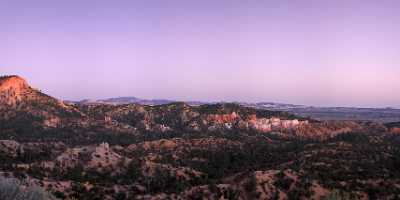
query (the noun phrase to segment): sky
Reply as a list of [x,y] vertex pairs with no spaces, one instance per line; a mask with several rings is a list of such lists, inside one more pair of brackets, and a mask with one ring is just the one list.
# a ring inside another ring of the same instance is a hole
[[158,98],[179,100],[264,102],[268,101],[320,106],[400,107],[400,0],[378,0],[245,0],[78,0],[59,1],[51,0],[0,0],[0,75],[16,74],[26,78],[31,85],[54,97],[70,100],[93,99],[126,96],[154,99]]

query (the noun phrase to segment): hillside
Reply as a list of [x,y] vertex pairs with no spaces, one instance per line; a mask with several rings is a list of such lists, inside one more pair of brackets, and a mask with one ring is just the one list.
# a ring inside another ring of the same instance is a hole
[[400,135],[398,123],[384,124],[365,121],[320,121],[285,112],[260,109],[229,103],[195,105],[179,102],[157,105],[127,104],[66,104],[31,87],[24,79],[17,76],[0,77],[0,177],[16,178],[27,186],[39,186],[61,199],[250,199],[400,199]]
[[[392,108],[369,108],[347,107],[324,107],[300,105],[280,103],[270,102],[249,103],[245,102],[233,102],[245,107],[248,107],[264,110],[290,112],[303,117],[309,117],[320,120],[342,120],[365,121],[371,121],[383,123],[387,123],[400,121],[400,109]],[[84,105],[99,105],[103,104],[116,105],[132,104],[149,105],[162,105],[177,102],[173,100],[159,99],[145,99],[134,97],[119,97],[115,98],[112,98],[96,100],[90,100],[88,99],[80,101],[66,101],[70,103]],[[194,106],[219,104],[230,103],[228,102],[217,102],[195,101],[188,101],[184,103]]]
[[13,127],[14,122],[16,127],[19,124],[25,123],[24,125],[28,126],[57,127],[67,123],[67,120],[81,117],[81,113],[73,107],[66,105],[62,102],[43,93],[38,90],[31,87],[23,78],[16,76],[4,76],[0,78],[0,121],[2,121],[1,125],[3,129],[7,127]]

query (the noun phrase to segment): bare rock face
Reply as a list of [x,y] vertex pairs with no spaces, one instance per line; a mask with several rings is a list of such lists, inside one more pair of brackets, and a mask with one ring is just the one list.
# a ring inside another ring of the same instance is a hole
[[26,80],[18,76],[14,75],[12,76],[6,76],[0,77],[0,104],[3,108],[6,107],[12,108],[21,107],[33,101],[40,103],[53,102],[54,104],[58,104],[58,100],[55,99],[40,92],[40,91],[33,88],[28,84]]
[[[266,132],[295,129],[304,124],[308,124],[308,121],[299,121],[298,119],[290,120],[286,120],[274,117],[270,118],[258,118],[254,115],[252,116],[251,116],[247,119],[238,121],[238,128],[244,130],[252,130],[265,133]],[[235,121],[238,118],[234,118]],[[232,123],[233,120],[229,121]]]
[[221,115],[216,114],[212,114],[208,116],[207,117],[207,121],[217,123],[231,123],[238,119],[240,117],[234,112],[230,113],[232,114],[219,114]]
[[0,77],[0,91],[10,90],[11,89],[16,91],[20,91],[29,88],[29,86],[26,81],[26,80],[18,76],[7,76],[3,77]]
[[91,155],[91,159],[89,163],[86,165],[90,168],[98,168],[111,167],[116,166],[120,161],[121,163],[122,156],[121,156],[110,149],[110,147],[108,143],[101,143],[100,145],[96,147],[94,151]]
[[21,100],[31,89],[31,88],[26,81],[22,78],[18,76],[3,76],[5,77],[0,77],[0,103],[13,104],[17,103],[16,102]]

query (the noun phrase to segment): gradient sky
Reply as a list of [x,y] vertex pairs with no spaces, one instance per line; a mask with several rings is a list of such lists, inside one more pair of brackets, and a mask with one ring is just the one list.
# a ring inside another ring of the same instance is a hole
[[27,78],[32,85],[53,96],[63,99],[76,100],[88,98],[93,99],[122,96],[135,96],[143,98],[162,98],[182,100],[224,101],[246,101],[251,102],[270,101],[323,106],[400,107],[400,1],[378,0],[374,1],[362,0],[270,0],[130,0],[124,1],[112,0],[0,0],[0,74],[17,74]]

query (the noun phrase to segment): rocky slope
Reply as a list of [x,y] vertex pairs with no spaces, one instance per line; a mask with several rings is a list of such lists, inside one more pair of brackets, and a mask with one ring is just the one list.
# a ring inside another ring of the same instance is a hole
[[61,125],[63,120],[76,117],[80,117],[81,113],[73,107],[64,104],[63,102],[44,94],[38,90],[31,87],[23,78],[16,76],[4,76],[0,78],[0,120],[9,122],[25,121],[28,123],[35,123],[50,127],[55,127]]
[[0,168],[4,176],[17,178],[25,181],[29,185],[39,185],[62,199],[245,199],[397,199],[400,189],[400,175],[398,165],[400,161],[399,137],[385,133],[378,135],[363,133],[348,133],[323,141],[302,141],[269,138],[265,139],[262,135],[237,139],[219,137],[205,137],[194,139],[178,138],[139,142],[128,146],[110,145],[106,143],[72,147],[68,147],[62,143],[22,143],[6,141],[0,141],[1,144],[6,144],[9,154],[0,152],[1,163]]
[[285,112],[277,111],[260,110],[229,103],[221,104],[192,106],[185,103],[174,103],[152,106],[135,104],[115,105],[98,104],[94,105],[84,105],[66,104],[33,88],[23,79],[17,76],[6,76],[0,78],[0,118],[3,129],[12,129],[22,123],[26,126],[57,129],[62,128],[67,129],[73,127],[75,132],[87,133],[93,131],[111,132],[136,135],[140,132],[153,132],[158,133],[173,132],[177,133],[194,132],[202,133],[209,132],[243,132],[274,133],[288,137],[313,138],[327,138],[339,134],[363,129],[363,126],[355,122],[320,122],[310,119],[296,116]]
[[0,164],[0,176],[18,179],[27,186],[40,186],[61,199],[244,199],[400,199],[400,143],[398,123],[385,124],[369,122],[347,121],[319,121],[279,111],[262,110],[233,104],[193,105],[178,102],[161,105],[151,105],[128,104],[120,105],[98,104],[66,104],[33,88],[22,78],[15,76],[0,77]]
[[[326,107],[310,106],[290,104],[267,102],[254,103],[242,102],[233,102],[244,107],[249,107],[263,110],[282,111],[293,113],[300,116],[321,120],[346,120],[367,121],[371,121],[385,123],[400,121],[400,109],[388,107],[384,108],[370,108],[348,107]],[[156,99],[144,99],[133,97],[119,97],[117,98],[113,98],[98,100],[67,101],[71,103],[83,105],[100,105],[104,104],[117,105],[133,104],[148,105],[161,105],[177,102],[172,100]],[[187,104],[194,106],[216,104],[224,104],[224,102],[210,102],[192,101],[188,101]]]

